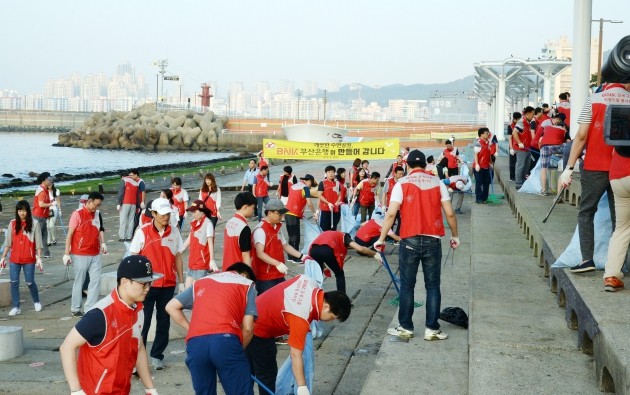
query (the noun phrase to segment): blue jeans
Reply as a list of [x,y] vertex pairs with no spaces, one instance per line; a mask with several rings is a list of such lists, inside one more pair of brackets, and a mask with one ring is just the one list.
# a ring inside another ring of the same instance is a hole
[[23,264],[17,264],[10,261],[10,277],[11,287],[12,307],[20,308],[19,279],[20,272],[23,268],[24,272],[25,281],[30,291],[34,303],[39,303],[39,298],[38,289],[34,279],[35,267],[35,263]]
[[439,238],[424,236],[415,236],[402,239],[400,243],[399,264],[401,285],[400,290],[399,317],[399,323],[404,329],[413,330],[414,326],[412,318],[414,310],[414,291],[419,264],[422,264],[426,294],[426,319],[425,326],[430,329],[437,330],[440,326],[438,322],[441,300],[440,285],[441,263],[442,254],[441,249],[441,242]]
[[266,205],[269,200],[269,196],[266,196],[262,197],[257,197],[257,208],[259,220],[261,222],[264,217],[264,208],[263,204],[265,204]]
[[193,386],[196,394],[205,395],[215,395],[217,391],[217,373],[226,395],[253,394],[253,387],[251,383],[250,367],[241,343],[238,337],[232,334],[210,334],[191,338],[187,344],[187,353],[186,364],[191,374]]

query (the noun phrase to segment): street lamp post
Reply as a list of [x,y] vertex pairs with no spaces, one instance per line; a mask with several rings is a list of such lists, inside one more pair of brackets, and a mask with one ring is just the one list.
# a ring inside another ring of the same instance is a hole
[[597,86],[599,87],[601,84],[601,74],[602,60],[603,55],[602,51],[603,29],[603,22],[614,23],[623,23],[623,20],[613,20],[600,18],[599,20],[592,20],[592,22],[599,22],[599,32],[598,55],[597,79]]
[[297,118],[299,122],[300,116],[300,101],[302,93],[302,90],[298,89],[296,90],[297,102]]

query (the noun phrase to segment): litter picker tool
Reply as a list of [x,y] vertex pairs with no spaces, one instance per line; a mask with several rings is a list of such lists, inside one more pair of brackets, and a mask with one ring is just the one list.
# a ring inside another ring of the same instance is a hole
[[60,214],[58,216],[61,227],[65,237],[66,235],[67,237],[67,234],[66,229],[64,225]]
[[260,387],[261,388],[271,395],[274,395],[274,392],[270,389],[263,383],[253,375],[251,375],[251,377]]
[[455,251],[453,248],[449,247],[448,251],[443,264],[443,268],[444,266],[445,268],[448,261],[450,255],[451,258],[451,266],[454,266],[454,257]]
[[[400,279],[395,275],[391,269],[383,252],[381,251],[377,252],[381,255],[383,265],[386,269],[391,278],[398,295],[389,302],[391,305],[398,306],[400,302]],[[417,308],[422,306],[424,304],[421,302],[414,302],[414,307]]]
[[563,186],[554,200],[552,205],[544,218],[542,222],[545,223],[547,221],[556,205],[562,197],[565,188],[564,184]]

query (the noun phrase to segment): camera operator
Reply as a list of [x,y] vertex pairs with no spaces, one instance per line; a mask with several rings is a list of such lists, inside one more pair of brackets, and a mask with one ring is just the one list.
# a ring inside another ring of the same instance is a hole
[[[581,198],[578,215],[578,225],[582,262],[569,270],[575,273],[582,273],[592,271],[596,269],[593,259],[594,251],[594,219],[598,203],[604,192],[608,192],[608,199],[610,208],[613,232],[615,228],[615,198],[611,186],[609,170],[613,171],[612,176],[616,177],[623,173],[628,173],[630,168],[626,162],[621,163],[615,162],[612,169],[611,164],[613,156],[613,147],[605,143],[604,136],[605,113],[608,105],[623,103],[630,103],[630,82],[630,78],[622,83],[606,83],[601,90],[588,98],[578,118],[579,127],[572,144],[570,155],[560,179],[564,187],[568,186],[572,180],[572,173],[577,160],[586,145],[587,149],[581,173]],[[615,78],[606,80],[624,80]],[[623,214],[627,216],[627,207]]]

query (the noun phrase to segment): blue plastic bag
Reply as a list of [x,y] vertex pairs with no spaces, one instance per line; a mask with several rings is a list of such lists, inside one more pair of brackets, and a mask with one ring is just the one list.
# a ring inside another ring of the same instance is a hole
[[358,228],[357,218],[353,214],[352,209],[347,204],[343,204],[340,208],[341,216],[341,221],[340,219],[341,227],[341,231],[345,233],[349,233],[353,240]]
[[[276,380],[276,395],[293,395],[297,393],[297,384],[293,375],[291,363],[291,358],[288,357],[278,371],[278,374]],[[313,382],[315,362],[315,356],[313,348],[313,338],[311,333],[308,333],[306,339],[305,347],[302,354],[306,384],[310,392],[313,393]]]
[[313,221],[309,220],[305,220],[301,222],[305,223],[304,224],[304,243],[302,248],[301,253],[308,255],[309,250],[312,243],[315,239],[322,231],[318,224]]
[[542,186],[540,176],[541,171],[543,170],[541,167],[541,162],[540,159],[530,173],[530,175],[518,191],[520,193],[524,193],[537,194],[542,190]]

